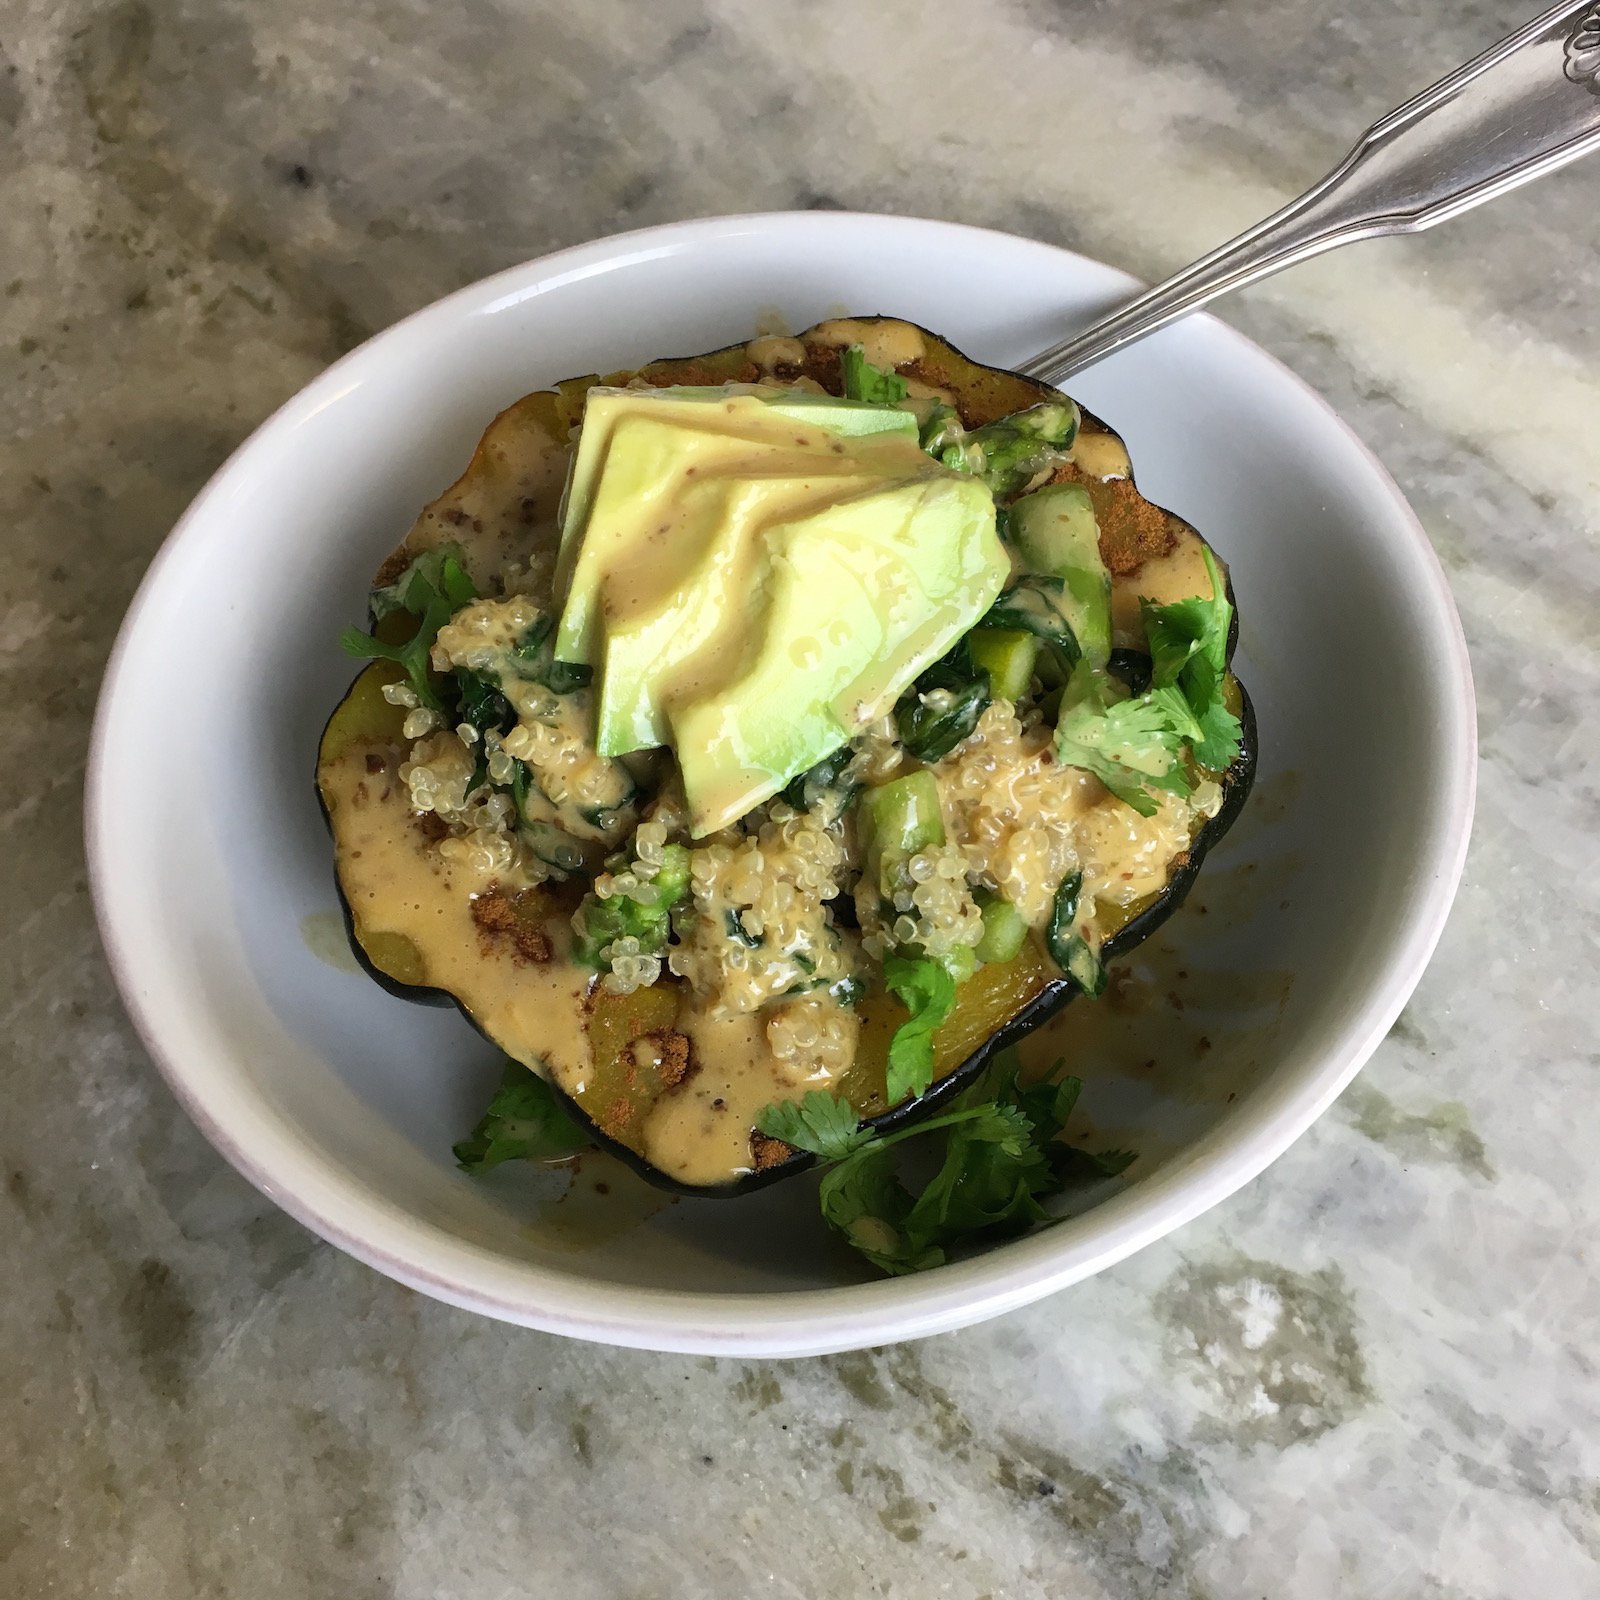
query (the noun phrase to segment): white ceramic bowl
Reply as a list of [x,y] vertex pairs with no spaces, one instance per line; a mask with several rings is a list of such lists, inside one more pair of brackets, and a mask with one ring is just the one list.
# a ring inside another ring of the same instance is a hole
[[88,783],[88,851],[104,940],[131,1016],[182,1104],[225,1157],[287,1211],[355,1256],[426,1293],[490,1315],[575,1336],[667,1350],[774,1355],[844,1350],[946,1330],[1032,1301],[1113,1263],[1211,1206],[1268,1165],[1334,1099],[1394,1021],[1435,945],[1461,870],[1474,795],[1474,699],[1461,631],[1439,564],[1394,483],[1323,402],[1284,368],[1212,318],[1194,318],[1113,359],[1073,388],[1128,439],[1141,488],[1197,525],[1231,562],[1244,626],[1237,666],[1256,699],[1262,757],[1257,796],[1202,876],[1198,900],[1135,960],[1134,981],[1157,993],[1175,968],[1186,973],[1184,1025],[1169,1008],[1086,1014],[1064,1034],[1099,1124],[1144,1152],[1129,1178],[1065,1222],[930,1274],[875,1281],[823,1234],[808,1178],[735,1202],[667,1202],[641,1185],[565,1179],[525,1169],[479,1183],[456,1172],[448,1148],[474,1120],[498,1074],[491,1052],[458,1015],[396,1001],[339,959],[329,845],[310,781],[318,730],[352,673],[335,636],[361,612],[369,575],[422,505],[457,473],[489,418],[519,395],[568,375],[708,349],[747,336],[775,308],[796,328],[839,310],[900,314],[942,332],[980,361],[1013,365],[1134,288],[1122,273],[1036,242],[943,223],[807,212],[709,220],[627,234],[514,268],[425,309],[341,360],[266,422],[216,475],[167,540],[130,609],[103,685]]

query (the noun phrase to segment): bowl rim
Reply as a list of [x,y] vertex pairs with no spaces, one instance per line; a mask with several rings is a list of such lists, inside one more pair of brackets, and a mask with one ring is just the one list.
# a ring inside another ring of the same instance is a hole
[[528,1327],[622,1346],[683,1353],[794,1356],[829,1353],[949,1331],[1030,1303],[1123,1259],[1225,1199],[1262,1172],[1335,1100],[1385,1037],[1415,987],[1440,937],[1464,868],[1475,799],[1477,754],[1475,695],[1464,633],[1441,563],[1414,512],[1382,463],[1322,396],[1284,364],[1209,313],[1197,313],[1237,359],[1267,364],[1278,381],[1292,384],[1356,450],[1390,505],[1427,584],[1417,606],[1433,613],[1447,715],[1425,874],[1384,975],[1356,1005],[1316,1069],[1291,1085],[1263,1083],[1238,1110],[1152,1176],[1095,1207],[1096,1229],[1081,1239],[1050,1228],[934,1272],[827,1288],[727,1294],[619,1285],[507,1258],[398,1209],[307,1147],[266,1107],[252,1107],[174,1051],[140,984],[133,926],[119,897],[114,849],[115,809],[105,750],[120,711],[120,689],[145,607],[244,459],[265,436],[298,427],[342,390],[352,367],[423,319],[492,313],[562,283],[726,238],[798,227],[846,236],[866,230],[955,235],[1000,249],[1024,245],[1118,279],[1131,295],[1139,281],[1071,250],[991,229],[898,214],[779,211],[704,217],[615,234],[511,266],[422,307],[342,357],[278,407],[230,454],[188,506],[151,561],[119,627],[98,694],[85,777],[85,846],[96,917],[111,971],[137,1035],[180,1104],[212,1145],[255,1187],[314,1233],[388,1276],[448,1303]]

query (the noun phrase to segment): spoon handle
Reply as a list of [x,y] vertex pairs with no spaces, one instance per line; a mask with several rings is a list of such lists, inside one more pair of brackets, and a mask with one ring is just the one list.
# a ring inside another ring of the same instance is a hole
[[1042,352],[1019,370],[1053,384],[1226,292],[1350,241],[1423,230],[1562,166],[1600,145],[1600,2],[1570,0],[1547,11],[1375,123],[1331,173],[1281,210],[1078,334]]

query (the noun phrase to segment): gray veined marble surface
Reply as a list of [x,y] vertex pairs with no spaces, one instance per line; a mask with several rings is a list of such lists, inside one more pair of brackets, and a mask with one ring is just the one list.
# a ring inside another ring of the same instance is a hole
[[1573,1600],[1600,1594],[1600,1303],[1593,1244],[1600,1208],[1595,900],[1600,897],[1600,377],[1600,165],[1579,166],[1432,235],[1332,256],[1230,302],[1225,313],[1323,391],[1400,479],[1447,565],[1468,629],[1482,705],[1481,807],[1466,883],[1435,963],[1390,1039],[1336,1109],[1262,1179],[1163,1245],[1031,1311],[916,1346],[784,1366],[662,1357],[587,1348],[485,1322],[414,1296],[319,1243],[246,1188],[178,1113],[127,1027],[98,952],[80,857],[78,795],[92,697],[120,610],[176,513],[243,434],[332,358],[405,312],[497,267],[608,231],[707,211],[832,205],[953,217],[1060,240],[1149,277],[1220,240],[1317,176],[1361,124],[1522,18],[1517,5],[1249,0],[736,3],[732,0],[468,0],[456,5],[0,0],[0,659],[9,710],[0,721],[4,1096],[0,1119],[0,1595],[183,1600],[193,1596],[907,1597]]

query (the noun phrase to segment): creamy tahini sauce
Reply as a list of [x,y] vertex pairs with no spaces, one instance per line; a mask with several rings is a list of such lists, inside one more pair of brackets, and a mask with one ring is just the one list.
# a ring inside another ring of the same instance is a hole
[[750,1131],[763,1107],[785,1096],[768,1063],[768,1048],[760,1015],[744,1014],[713,1020],[702,1013],[685,1021],[699,1069],[695,1076],[655,1107],[643,1125],[640,1150],[651,1163],[692,1183],[715,1183],[751,1167]]
[[529,1066],[541,1066],[566,1087],[581,1087],[590,1066],[585,999],[595,974],[563,959],[566,949],[559,924],[552,929],[553,959],[539,964],[521,957],[508,940],[487,937],[473,920],[473,901],[490,890],[495,880],[463,861],[448,861],[430,847],[410,809],[407,787],[399,778],[400,750],[362,739],[319,768],[319,782],[337,837],[339,880],[355,921],[363,932],[395,934],[410,940],[422,956],[425,983],[454,993],[505,1053]]
[[854,319],[833,319],[817,325],[805,336],[810,343],[841,348],[860,343],[866,360],[879,367],[894,368],[916,362],[926,354],[927,346],[923,331],[910,323],[894,320],[871,321]]
[[771,373],[782,367],[797,368],[804,364],[806,357],[806,348],[798,338],[780,334],[763,334],[749,341],[745,347],[750,360],[765,372]]
[[[339,879],[361,933],[400,935],[421,952],[424,983],[452,992],[499,1047],[584,1103],[594,1089],[603,1103],[607,1092],[596,1083],[588,1020],[596,973],[570,960],[570,941],[563,918],[551,917],[543,925],[553,947],[548,962],[527,961],[507,943],[484,936],[472,915],[473,900],[495,888],[514,890],[520,886],[439,856],[419,830],[398,772],[402,752],[394,746],[361,739],[319,769],[319,781],[339,842]],[[771,1055],[763,1011],[719,1015],[684,1004],[675,1023],[690,1039],[694,1071],[680,1087],[659,1097],[638,1124],[636,1146],[655,1166],[689,1184],[716,1184],[751,1169],[750,1131],[763,1107],[829,1082],[829,1073],[797,1071]],[[839,1006],[850,1030],[849,1054],[854,1055],[855,1013]],[[604,1103],[595,1106],[595,1119],[605,1125]]]
[[525,590],[543,576],[546,581],[554,559],[558,511],[571,454],[568,431],[555,412],[552,394],[531,395],[500,414],[488,427],[465,473],[421,513],[410,532],[385,567],[401,569],[422,552],[446,543],[460,544],[467,568],[480,592]]
[[1131,461],[1123,441],[1113,433],[1080,431],[1068,455],[1069,460],[1087,474],[1105,480],[1130,477]]

